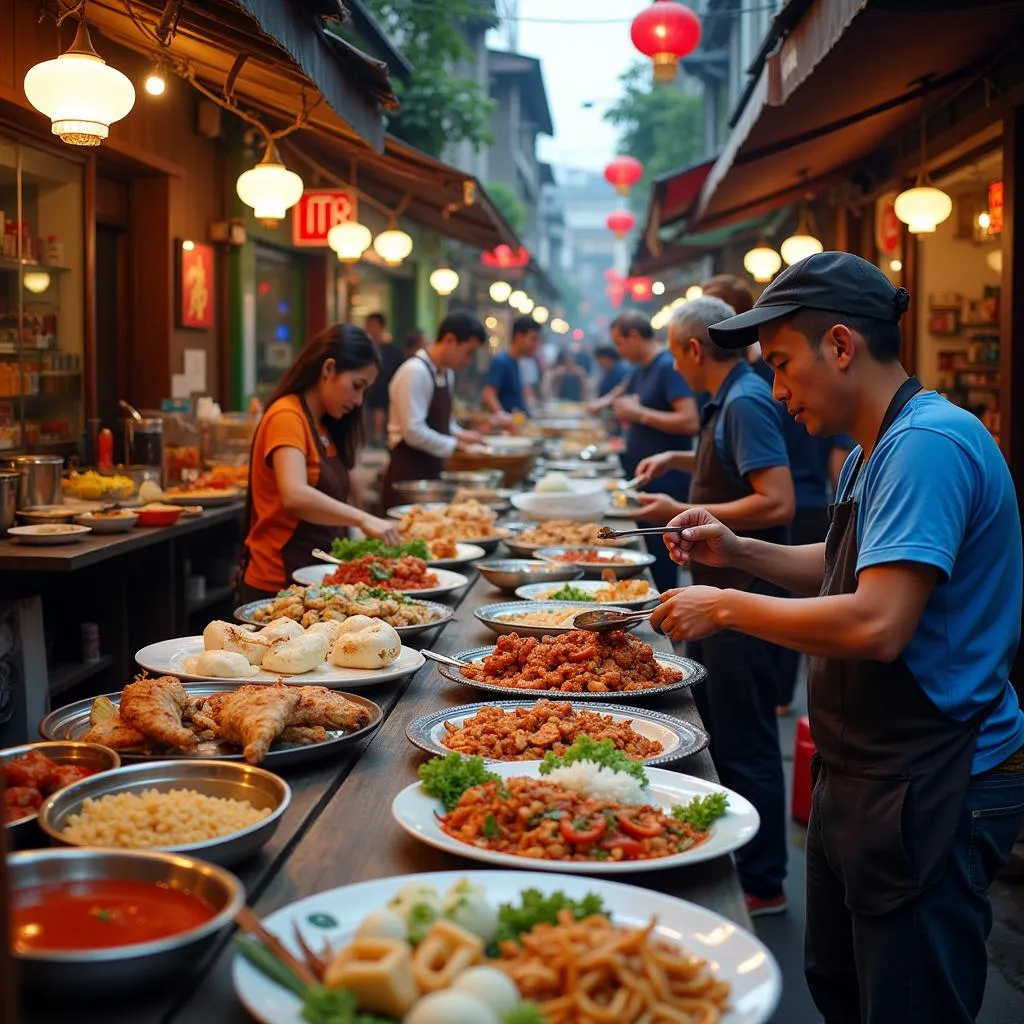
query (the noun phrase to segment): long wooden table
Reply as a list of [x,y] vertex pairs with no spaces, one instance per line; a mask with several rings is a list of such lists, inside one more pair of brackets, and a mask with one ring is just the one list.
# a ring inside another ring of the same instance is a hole
[[[416,768],[426,757],[408,742],[405,728],[416,718],[435,709],[486,699],[483,693],[447,681],[430,661],[414,676],[399,684],[363,691],[383,707],[386,720],[369,740],[340,759],[294,768],[285,776],[293,788],[293,802],[271,842],[255,858],[235,869],[247,890],[249,903],[261,917],[297,899],[350,883],[387,876],[438,870],[487,871],[482,865],[432,849],[408,837],[390,818],[392,797],[416,779]],[[243,1024],[251,1019],[232,992],[231,967],[234,951],[226,935],[191,974],[130,1003],[105,1002],[94,1007],[75,1003],[75,1024]],[[718,912],[749,929],[750,923],[731,857],[724,857],[685,869],[615,877],[616,881],[632,883],[687,899]],[[449,601],[458,607],[456,617],[441,633],[426,634],[424,645],[448,654],[494,641],[494,635],[473,617],[474,608],[508,599],[476,573],[472,585]],[[644,704],[699,724],[692,697],[685,689]],[[706,750],[674,765],[677,770],[714,782],[718,777]],[[25,1024],[53,1024],[64,1019],[59,1007],[48,1009],[38,1004],[24,1007]],[[636,634],[664,651],[669,649],[668,640],[645,627]]]

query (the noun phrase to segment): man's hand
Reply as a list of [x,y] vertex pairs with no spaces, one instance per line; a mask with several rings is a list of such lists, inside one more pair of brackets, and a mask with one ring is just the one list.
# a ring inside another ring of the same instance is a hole
[[485,436],[480,432],[472,430],[462,430],[458,436],[458,440],[467,445],[486,445],[487,442]]
[[504,411],[491,414],[489,424],[494,427],[505,429],[514,427],[515,421],[513,415]]
[[664,592],[661,596],[661,603],[651,614],[650,621],[652,628],[663,633],[675,642],[703,639],[719,631],[720,627],[717,617],[717,611],[722,592],[718,587],[690,586]]
[[644,407],[635,396],[622,396],[613,400],[612,409],[614,417],[622,422],[631,423],[640,422],[644,411]]
[[740,539],[730,530],[704,509],[692,507],[682,512],[665,525],[677,526],[679,531],[665,535],[665,541],[673,561],[684,567],[694,562],[715,567],[733,566],[739,554]]
[[635,514],[635,519],[660,525],[666,525],[674,517],[681,513],[685,506],[664,494],[649,494],[641,493],[637,496],[642,506]]
[[668,472],[672,467],[674,452],[665,452],[643,459],[637,466],[635,475],[641,485],[646,484]]
[[358,526],[367,537],[380,540],[384,543],[390,545],[397,545],[402,542],[398,530],[398,523],[394,520],[380,518],[366,514]]

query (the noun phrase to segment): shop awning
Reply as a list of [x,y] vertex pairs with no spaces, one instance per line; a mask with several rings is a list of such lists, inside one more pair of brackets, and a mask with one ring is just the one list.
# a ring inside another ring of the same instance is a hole
[[652,251],[642,238],[633,255],[629,271],[630,275],[641,276],[667,275],[726,247],[731,244],[746,240],[754,242],[766,232],[770,232],[775,219],[769,214],[734,223],[720,228],[693,234],[682,229],[671,241],[660,241],[657,251]]
[[433,158],[391,136],[386,136],[384,151],[379,152],[358,144],[336,132],[316,130],[285,139],[280,146],[285,163],[301,171],[304,165],[327,183],[349,186],[355,178],[359,191],[376,200],[390,211],[399,213],[445,237],[484,249],[490,249],[503,243],[518,249],[521,243],[492,202],[481,184],[470,175]]
[[[383,146],[384,130],[380,110],[398,107],[389,77],[389,64],[366,55],[332,31],[348,19],[348,11],[339,0],[205,0],[201,3],[186,3],[179,6],[169,52],[181,70],[220,94],[229,81],[237,98],[289,122],[299,114],[305,97],[310,126],[323,125],[379,148]],[[119,0],[91,0],[87,11],[90,24],[119,44],[153,58],[159,49],[156,32],[169,7],[165,0],[133,0],[129,6]],[[404,73],[408,66],[395,61],[396,73]]]
[[923,96],[936,105],[955,90],[984,75],[987,62],[1020,43],[1024,29],[1024,8],[1019,4],[984,4],[955,0],[926,5],[907,0],[791,0],[778,14],[743,109],[736,118],[730,140],[704,183],[691,225],[700,231],[763,213],[800,199],[808,189],[818,190],[838,178],[844,169],[875,152],[881,142],[920,115]]
[[[654,179],[649,196],[644,228],[638,241],[631,274],[645,274],[653,271],[636,269],[638,260],[662,260],[664,246],[660,230],[679,222],[691,215],[703,185],[716,161],[708,160],[685,168],[673,171]],[[665,266],[676,265],[687,261],[686,257],[675,254]]]

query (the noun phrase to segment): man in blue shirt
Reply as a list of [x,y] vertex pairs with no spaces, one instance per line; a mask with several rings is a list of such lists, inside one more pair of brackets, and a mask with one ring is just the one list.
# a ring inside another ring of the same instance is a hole
[[847,433],[858,443],[843,469],[826,543],[793,548],[740,538],[704,509],[689,509],[676,518],[667,542],[679,564],[729,566],[809,596],[799,601],[697,586],[675,594],[652,613],[652,624],[678,640],[708,637],[725,628],[790,646],[811,656],[809,710],[814,743],[812,812],[807,835],[807,911],[805,974],[816,1005],[828,1022],[974,1022],[983,1002],[987,967],[986,939],[993,923],[987,889],[1009,855],[1024,818],[1024,714],[1008,677],[1020,638],[1022,579],[1021,529],[1013,482],[999,449],[980,421],[909,378],[900,363],[900,320],[910,300],[874,266],[850,254],[825,252],[801,260],[775,278],[752,310],[710,328],[717,345],[743,348],[759,337],[764,358],[775,372],[774,395],[817,437]]
[[482,395],[482,402],[485,409],[494,414],[522,412],[529,415],[529,410],[524,391],[518,360],[522,358],[533,357],[539,348],[540,326],[529,316],[520,316],[513,322],[512,340],[508,350],[498,353],[493,359],[488,370]]
[[[610,329],[619,355],[633,365],[633,371],[629,378],[588,407],[595,410],[610,405],[615,418],[627,425],[626,444],[621,460],[626,476],[633,477],[641,460],[670,448],[689,449],[699,428],[698,412],[691,389],[675,369],[672,356],[655,338],[650,320],[638,311],[627,311],[616,318]],[[677,586],[678,571],[664,545],[656,539],[647,547],[656,560],[652,568],[652,574],[659,591]],[[668,494],[684,500],[689,490],[689,477],[686,472],[672,471],[666,474],[660,486]]]
[[604,345],[597,348],[595,352],[595,359],[601,371],[597,392],[599,398],[604,397],[621,383],[628,379],[630,372],[630,366],[626,361],[620,358],[615,348],[610,345]]
[[[696,452],[662,452],[641,462],[637,474],[650,481],[675,468],[693,471],[688,501],[710,509],[744,535],[784,544],[796,503],[782,430],[781,411],[766,385],[749,366],[741,353],[719,348],[709,340],[708,327],[733,313],[722,299],[705,296],[683,304],[675,311],[669,326],[670,348],[678,370],[693,390],[710,394],[702,413],[702,427]],[[781,649],[764,640],[725,630],[701,642],[699,656],[708,670],[708,681],[693,687],[694,698],[711,737],[711,752],[722,783],[752,802],[762,819],[757,836],[734,855],[751,916],[782,912],[787,908],[783,888],[787,860],[784,783],[774,703]],[[776,595],[783,591],[751,574],[696,564],[692,568],[694,584]],[[640,495],[646,506],[637,518],[663,525],[686,507],[668,495]]]

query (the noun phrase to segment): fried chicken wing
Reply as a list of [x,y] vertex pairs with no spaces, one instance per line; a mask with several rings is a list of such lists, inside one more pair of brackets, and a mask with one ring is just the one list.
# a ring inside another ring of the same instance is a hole
[[144,749],[152,745],[151,741],[141,732],[126,722],[117,714],[96,724],[82,737],[82,741],[101,744],[117,751],[136,750]]
[[158,743],[169,747],[190,748],[197,744],[197,738],[194,732],[183,724],[183,718],[193,707],[180,681],[171,675],[157,678],[140,678],[125,686],[121,696],[119,714],[122,720]]
[[250,763],[257,764],[263,760],[273,742],[290,723],[300,698],[294,688],[281,683],[270,686],[243,686],[219,707],[219,730],[222,737],[243,747],[245,759]]
[[307,685],[292,688],[299,694],[298,705],[289,720],[289,725],[302,726],[322,726],[326,728],[354,731],[367,725],[370,720],[370,714],[367,709],[349,700],[341,694],[320,686]]
[[308,745],[325,741],[327,737],[327,730],[321,726],[287,726],[278,738],[282,742],[300,745]]

